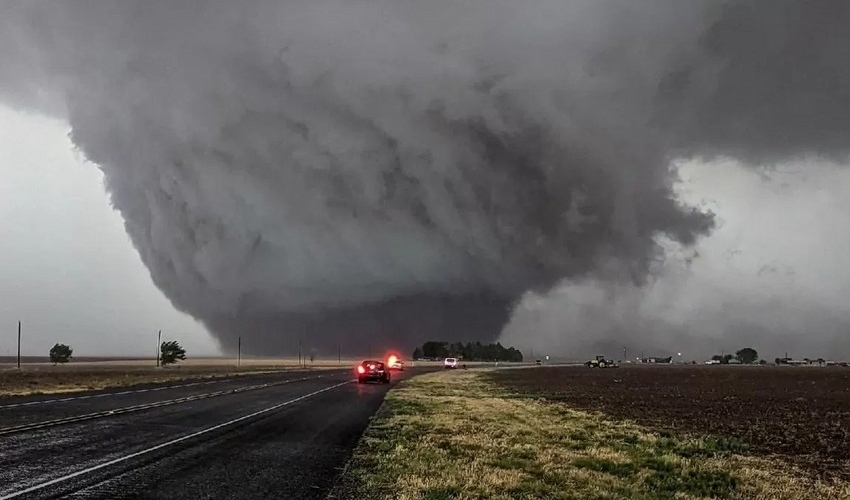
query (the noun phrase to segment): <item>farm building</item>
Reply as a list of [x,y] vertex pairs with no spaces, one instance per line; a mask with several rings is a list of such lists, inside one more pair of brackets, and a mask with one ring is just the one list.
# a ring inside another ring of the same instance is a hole
[[638,361],[642,363],[671,364],[672,362],[672,356],[668,357],[654,357],[640,358]]

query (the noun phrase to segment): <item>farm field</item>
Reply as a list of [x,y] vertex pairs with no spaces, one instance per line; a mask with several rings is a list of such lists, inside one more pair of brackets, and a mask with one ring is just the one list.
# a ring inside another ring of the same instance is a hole
[[[143,369],[155,367],[155,357],[144,358],[134,357],[75,357],[69,362],[63,366],[69,369],[109,369],[113,367],[124,367],[138,369]],[[195,357],[191,356],[176,365],[181,367],[206,368],[237,367],[237,359],[233,357]],[[271,366],[298,367],[298,357],[251,357],[243,355],[240,361],[242,367],[267,367]],[[22,358],[22,369],[35,369],[54,366],[47,356],[31,356]],[[333,366],[342,364],[347,365],[355,362],[354,358],[343,358],[339,362],[335,356],[333,359],[316,359],[312,364],[316,366]],[[0,369],[7,368],[14,368],[16,360],[13,356],[0,356]]]
[[673,365],[660,367],[623,367],[615,369],[591,369],[583,367],[559,367],[491,373],[492,380],[517,394],[532,395],[583,410],[597,411],[611,418],[629,420],[656,430],[681,435],[714,435],[739,441],[750,453],[781,458],[819,477],[829,478],[835,475],[850,480],[850,369],[838,367],[713,366]]
[[[601,369],[578,367],[540,367],[506,370],[476,369],[431,373],[405,380],[392,390],[360,442],[350,462],[329,498],[396,498],[400,500],[506,500],[510,499],[611,500],[837,500],[850,498],[850,483],[839,451],[848,443],[836,433],[833,448],[820,449],[822,441],[804,437],[805,432],[824,432],[839,425],[820,422],[838,415],[843,426],[846,404],[839,401],[847,383],[842,372],[822,373],[812,370],[736,367],[664,367]],[[804,401],[824,405],[817,411],[762,424],[748,433],[747,425],[766,420],[786,401]],[[792,430],[771,440],[767,434],[784,425]],[[700,411],[703,405],[724,407],[711,413]],[[814,397],[806,388],[823,384]],[[767,442],[780,449],[773,454]]]

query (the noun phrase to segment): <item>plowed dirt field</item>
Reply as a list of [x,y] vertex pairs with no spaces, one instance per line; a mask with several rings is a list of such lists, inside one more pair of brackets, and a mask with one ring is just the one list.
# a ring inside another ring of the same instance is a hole
[[612,417],[626,419],[648,426],[662,433],[719,436],[736,440],[751,453],[779,457],[802,467],[817,476],[850,479],[850,368],[831,367],[716,366],[671,365],[651,367],[629,366],[613,369],[595,369],[583,367],[541,367],[493,372],[491,376],[501,385],[523,397],[532,396],[565,403],[578,409],[598,411]]

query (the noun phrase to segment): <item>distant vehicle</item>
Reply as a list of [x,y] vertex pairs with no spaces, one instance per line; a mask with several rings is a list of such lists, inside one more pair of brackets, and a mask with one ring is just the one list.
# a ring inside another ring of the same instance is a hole
[[535,363],[537,366],[541,366],[542,364],[542,360],[538,359],[537,359]]
[[612,360],[607,360],[604,356],[598,355],[595,358],[585,362],[585,366],[593,368],[615,368],[619,366],[617,363]]
[[719,360],[711,359],[713,360],[709,360],[705,361],[705,364],[708,365],[720,364],[720,360]]
[[358,383],[362,384],[370,381],[374,381],[386,384],[390,383],[390,373],[383,362],[374,360],[366,360],[361,363],[356,368]]
[[387,363],[389,370],[404,371],[404,364],[396,355],[392,355],[388,357]]
[[444,368],[447,369],[456,369],[458,365],[458,362],[456,358],[445,358],[444,363]]

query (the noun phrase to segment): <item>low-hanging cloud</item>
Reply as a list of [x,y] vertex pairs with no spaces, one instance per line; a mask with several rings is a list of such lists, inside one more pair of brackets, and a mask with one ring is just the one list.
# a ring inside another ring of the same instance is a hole
[[705,202],[716,211],[716,227],[712,234],[687,250],[670,246],[664,259],[654,263],[648,284],[639,287],[628,283],[610,283],[598,279],[570,280],[546,293],[530,293],[521,301],[501,337],[502,342],[522,347],[524,352],[569,357],[574,359],[601,354],[614,358],[681,355],[683,361],[708,359],[713,354],[732,353],[745,346],[754,347],[765,360],[784,355],[842,360],[850,348],[850,306],[845,298],[850,294],[850,257],[845,250],[850,239],[850,228],[843,222],[849,210],[850,171],[845,167],[818,161],[785,164],[766,171],[747,169],[736,162],[724,161],[709,164],[691,163],[681,166],[682,182],[678,190],[682,198],[694,202],[709,196]]
[[642,283],[660,252],[659,235],[688,246],[713,228],[712,214],[682,204],[674,194],[675,158],[733,156],[753,164],[815,154],[838,159],[848,154],[850,123],[850,7],[844,1],[800,2],[790,0],[712,1],[512,1],[294,0],[279,2],[11,2],[0,5],[0,98],[13,105],[67,118],[75,145],[104,171],[109,194],[154,281],[177,307],[203,321],[225,349],[241,334],[251,335],[255,351],[287,349],[284,339],[301,337],[324,349],[373,339],[408,346],[429,338],[493,338],[508,318],[511,305],[528,290],[545,291],[566,277]]

